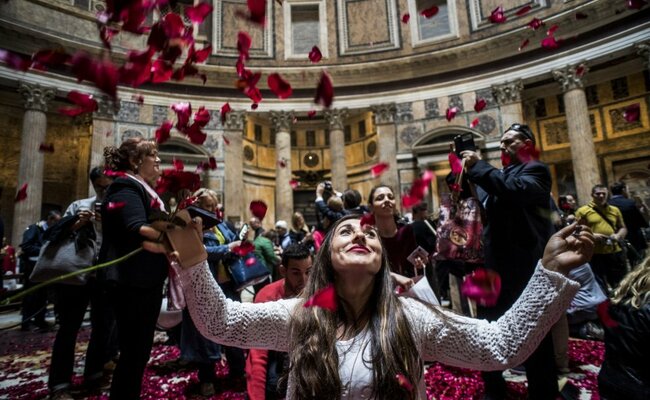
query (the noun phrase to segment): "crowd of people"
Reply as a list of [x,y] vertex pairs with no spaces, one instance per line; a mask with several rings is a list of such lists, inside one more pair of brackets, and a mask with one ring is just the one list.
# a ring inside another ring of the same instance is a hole
[[[503,168],[496,168],[473,150],[458,152],[463,164],[461,186],[454,188],[454,177],[448,180],[453,201],[451,215],[435,215],[424,202],[412,207],[411,219],[400,214],[395,189],[380,183],[370,191],[366,205],[356,189],[337,191],[329,181],[317,184],[314,199],[317,223],[310,228],[301,212],[295,212],[290,221],[276,220],[268,231],[255,215],[241,228],[224,219],[212,226],[194,218],[207,255],[205,261],[183,269],[162,237],[170,222],[155,222],[169,207],[155,190],[161,163],[155,142],[135,138],[105,149],[105,166],[89,172],[95,196],[73,202],[63,215],[55,210],[26,230],[17,256],[27,289],[34,284],[29,277],[37,263],[42,245],[72,236],[91,237],[96,247],[96,264],[129,256],[119,263],[93,273],[80,285],[60,283],[25,296],[22,309],[22,330],[53,330],[44,319],[48,289],[54,295],[58,329],[53,347],[48,384],[51,399],[71,399],[75,343],[87,309],[90,304],[91,335],[85,359],[84,388],[89,394],[110,388],[111,400],[138,399],[164,296],[183,311],[180,325],[168,330],[169,342],[180,347],[180,358],[163,366],[173,370],[193,366],[198,369],[199,385],[190,389],[197,396],[210,397],[227,386],[247,393],[248,399],[293,399],[426,398],[423,377],[424,364],[434,361],[483,371],[486,400],[507,397],[503,370],[520,366],[526,370],[529,399],[555,399],[559,395],[558,376],[569,371],[566,345],[570,336],[605,341],[606,354],[599,378],[601,399],[650,397],[650,373],[644,359],[650,354],[646,338],[650,333],[650,258],[646,257],[648,222],[622,182],[593,186],[591,202],[579,208],[573,194],[561,195],[556,205],[551,194],[551,175],[547,165],[530,157],[536,139],[526,125],[512,124],[500,138]],[[253,304],[244,305],[230,269],[247,243],[253,246],[255,257],[269,272],[269,278],[246,289],[255,293]],[[493,302],[471,296],[460,288],[480,269],[492,270],[501,280]],[[474,251],[441,251],[443,220],[452,218],[460,229],[469,213],[473,224],[481,223],[481,237],[471,241],[471,232],[454,231],[444,239],[461,250],[475,243]],[[223,210],[216,192],[203,187],[191,194],[195,206],[216,217]],[[307,305],[326,290],[334,290],[335,310]],[[227,382],[215,378],[215,364],[226,359],[229,367]],[[420,281],[426,284],[443,306],[416,291]],[[16,255],[4,247],[4,268],[15,267]],[[603,323],[597,309],[608,311],[611,321]]]

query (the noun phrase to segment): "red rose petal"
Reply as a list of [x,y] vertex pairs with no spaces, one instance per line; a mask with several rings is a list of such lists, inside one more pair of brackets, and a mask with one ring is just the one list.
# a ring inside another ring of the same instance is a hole
[[628,0],[627,3],[627,8],[629,9],[633,9],[637,10],[640,9],[646,5],[648,3],[644,0]]
[[[63,66],[71,60],[71,56],[63,50],[59,49],[48,49],[44,50],[40,50],[32,55],[32,59],[33,63],[43,66],[52,67]],[[34,64],[33,67],[37,67]]]
[[266,21],[266,0],[247,0],[247,3],[250,14],[250,20],[261,25],[265,25]]
[[428,191],[429,185],[433,177],[433,172],[426,170],[421,178],[415,179],[412,183],[411,188],[408,194],[402,196],[402,204],[405,208],[409,208],[421,202]]
[[495,305],[499,296],[501,288],[501,277],[496,271],[483,268],[477,268],[473,273],[467,276],[461,287],[461,293],[467,297],[475,301],[480,305],[490,307]]
[[68,108],[60,108],[59,111],[61,113],[68,116],[75,116],[86,113],[92,113],[98,109],[98,105],[97,101],[93,99],[93,96],[76,91],[72,91],[68,92],[67,99],[76,105],[78,107]]
[[252,103],[251,105],[251,109],[254,110],[256,110],[258,108],[259,104],[257,103]]
[[528,5],[525,6],[519,9],[516,13],[517,16],[522,16],[529,12],[532,8],[532,6]]
[[177,103],[171,105],[171,109],[176,113],[177,117],[177,123],[176,125],[177,129],[182,131],[188,126],[192,110],[190,103]]
[[233,253],[241,257],[243,257],[252,252],[254,252],[255,249],[254,244],[248,241],[245,241],[240,244],[242,245],[237,246],[232,249],[232,253]]
[[310,110],[307,114],[308,118],[313,118],[316,114],[317,113],[316,110]]
[[547,32],[547,36],[551,36],[554,35],[555,31],[559,28],[559,25],[555,24],[549,28]]
[[477,98],[475,102],[474,109],[477,113],[481,111],[486,107],[487,103],[484,99],[481,98]]
[[176,171],[183,171],[184,169],[184,165],[183,161],[175,158],[173,158],[172,163],[173,166]]
[[223,140],[226,145],[230,145],[230,142],[226,136],[224,134],[223,139]]
[[452,173],[456,175],[460,174],[462,171],[462,162],[455,152],[450,152],[448,155],[448,159],[451,169]]
[[250,35],[246,32],[240,31],[238,34],[237,47],[240,57],[240,61],[242,58],[248,61],[249,57],[249,52],[252,42]]
[[201,179],[199,175],[193,172],[185,171],[178,171],[174,169],[166,169],[163,170],[159,179],[158,180],[155,188],[157,193],[161,194],[166,192],[177,193],[182,190],[186,190],[193,192],[199,189],[201,185]]
[[560,43],[558,42],[554,36],[548,36],[542,40],[541,45],[544,48],[549,50],[553,50],[558,48]]
[[525,39],[521,44],[518,49],[518,51],[520,51],[527,46],[528,46],[528,45],[530,41],[529,39]]
[[14,201],[17,202],[25,200],[27,197],[27,192],[28,184],[26,183],[24,183],[18,190],[15,196],[15,197]]
[[427,19],[431,18],[436,15],[439,11],[439,7],[434,5],[434,6],[431,7],[423,10],[419,13]]
[[261,200],[257,200],[255,201],[251,201],[249,208],[252,214],[260,220],[263,220],[266,214],[268,208],[266,204],[262,201]]
[[384,162],[381,162],[371,167],[371,174],[373,178],[376,178],[380,176],[389,168],[389,164]]
[[332,104],[334,96],[334,92],[333,85],[331,79],[327,73],[323,71],[316,91],[316,95],[314,101],[316,104],[320,104],[327,108],[329,108]]
[[211,118],[211,116],[208,110],[203,106],[201,106],[198,111],[195,112],[194,117],[194,122],[198,124],[201,128],[205,127],[209,122]]
[[611,304],[609,299],[601,303],[597,307],[597,313],[600,320],[603,325],[607,327],[612,328],[616,327],[619,325],[618,321],[614,320],[611,316],[609,312],[609,308]]
[[476,127],[479,123],[480,123],[479,118],[475,118],[470,124],[469,127],[472,128]]
[[286,168],[287,164],[287,161],[285,159],[281,159],[277,161],[279,168]]
[[318,63],[322,58],[322,54],[318,46],[313,46],[312,50],[310,51],[308,56],[309,60],[313,63]]
[[303,306],[306,307],[318,307],[326,309],[332,311],[336,311],[337,307],[336,297],[336,293],[333,285],[330,285],[325,288],[317,292],[306,301]]
[[449,122],[455,117],[459,110],[457,107],[451,107],[453,108],[448,108],[446,111],[446,118]]
[[106,210],[109,211],[113,211],[118,210],[122,208],[126,205],[126,202],[109,202],[106,207]]
[[115,178],[127,176],[125,175],[127,174],[121,171],[115,171],[108,169],[104,169],[103,174],[106,176]]
[[172,63],[166,60],[159,58],[152,64],[151,69],[152,74],[151,79],[151,83],[161,83],[169,81],[172,77],[173,73],[173,68]]
[[39,152],[46,153],[54,153],[54,146],[53,144],[49,144],[41,143],[39,146]]
[[245,264],[248,267],[250,267],[254,265],[257,261],[255,257],[250,257],[246,259]]
[[361,227],[368,226],[375,226],[376,222],[375,221],[374,215],[370,213],[364,213],[360,220],[360,225]]
[[174,124],[170,121],[165,120],[162,124],[155,132],[155,141],[159,144],[163,143],[169,139],[170,137],[170,132],[173,125]]
[[285,99],[291,96],[292,92],[291,85],[287,82],[277,73],[273,73],[267,78],[267,83],[272,92],[280,99]]
[[188,128],[182,131],[188,136],[191,143],[201,145],[204,143],[207,138],[207,134],[202,131],[199,123],[195,122]]
[[230,103],[225,103],[221,108],[220,112],[221,118],[221,124],[224,125],[225,125],[226,118],[227,114],[231,112],[232,110],[229,104]]
[[628,123],[633,123],[638,121],[640,117],[640,104],[636,103],[626,107],[623,113],[623,116]]
[[407,378],[402,374],[397,374],[396,376],[396,380],[397,380],[399,385],[401,386],[409,392],[413,390],[413,386]]
[[406,23],[405,24],[409,22],[410,18],[410,14],[409,13],[405,13],[402,17],[401,19],[402,23]]
[[300,182],[294,179],[293,179],[289,181],[290,185],[294,190],[298,187],[300,186]]
[[206,2],[202,2],[192,7],[185,8],[185,15],[194,23],[201,24],[204,20],[213,10],[213,6]]
[[543,26],[544,24],[543,20],[536,18],[534,18],[527,24],[531,29],[536,30],[537,30]]
[[0,61],[6,63],[8,67],[20,71],[27,71],[32,64],[32,60],[26,56],[20,55],[4,49],[0,49]]
[[127,56],[127,61],[119,70],[119,82],[135,87],[138,87],[151,80],[152,72],[152,57],[155,52],[151,49],[147,49],[143,51],[130,51]]
[[493,10],[489,18],[490,21],[495,24],[505,23],[507,19],[507,18],[504,13],[503,6],[499,6]]

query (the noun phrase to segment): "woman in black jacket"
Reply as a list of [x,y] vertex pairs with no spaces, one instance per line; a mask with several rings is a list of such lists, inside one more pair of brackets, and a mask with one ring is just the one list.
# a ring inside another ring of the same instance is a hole
[[[114,400],[139,399],[143,374],[152,348],[155,326],[162,302],[163,284],[168,272],[168,261],[164,255],[143,251],[106,270],[105,277],[111,285],[111,301],[115,311],[118,334],[120,357],[115,370],[109,397]],[[104,150],[106,168],[121,175],[109,187],[102,206],[103,236],[104,240],[100,254],[100,262],[116,259],[141,247],[143,239],[140,233],[143,227],[147,226],[158,212],[165,212],[164,205],[153,188],[160,175],[160,161],[155,143],[139,138],[125,140],[118,148],[111,146]]]

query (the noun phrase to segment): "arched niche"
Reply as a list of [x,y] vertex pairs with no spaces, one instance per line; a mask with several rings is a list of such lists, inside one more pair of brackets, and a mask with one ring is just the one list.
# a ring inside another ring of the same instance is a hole
[[172,165],[173,159],[180,159],[187,165],[192,165],[196,166],[202,162],[207,161],[211,155],[201,146],[193,144],[185,139],[173,137],[163,143],[158,145],[159,155],[163,165]]

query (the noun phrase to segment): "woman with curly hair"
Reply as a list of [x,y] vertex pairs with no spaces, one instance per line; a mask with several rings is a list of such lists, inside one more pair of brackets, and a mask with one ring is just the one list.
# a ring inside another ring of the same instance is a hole
[[[487,370],[496,370],[518,365],[534,350],[548,330],[564,311],[579,287],[564,276],[571,268],[586,262],[593,248],[593,236],[586,229],[577,234],[575,225],[563,229],[550,240],[543,258],[526,290],[510,311],[497,321],[491,322],[463,317],[411,298],[397,297],[394,293],[387,257],[375,227],[361,224],[358,216],[348,216],[337,221],[327,235],[313,265],[307,286],[297,298],[265,303],[243,304],[227,300],[212,277],[205,262],[180,272],[190,313],[200,332],[209,339],[230,345],[290,352],[287,399],[426,399],[423,375],[424,361],[439,361],[454,366]],[[308,301],[319,297],[324,293],[334,291],[335,311],[319,306],[306,306]],[[148,243],[146,249],[161,252],[166,251],[162,244]],[[153,230],[148,236],[153,241],[159,233]]]

